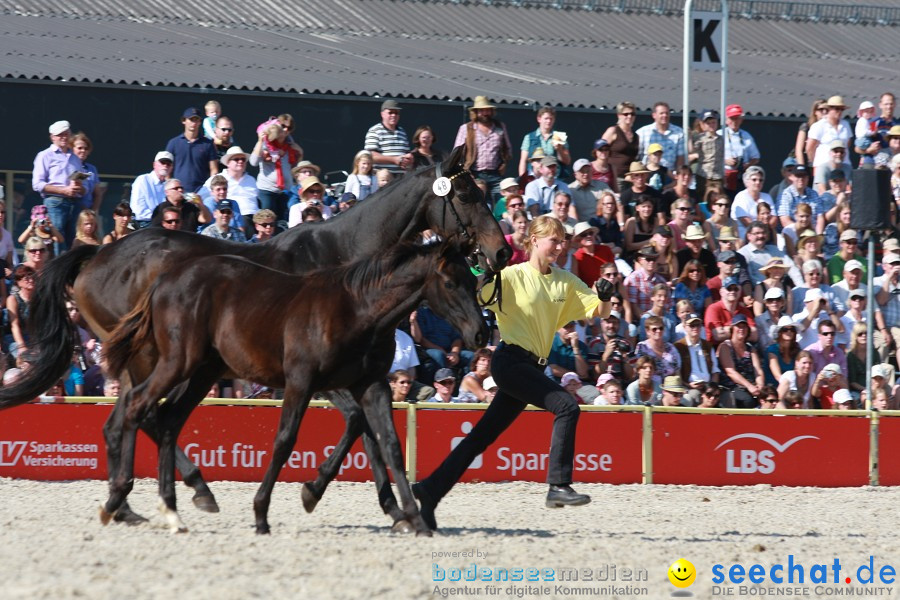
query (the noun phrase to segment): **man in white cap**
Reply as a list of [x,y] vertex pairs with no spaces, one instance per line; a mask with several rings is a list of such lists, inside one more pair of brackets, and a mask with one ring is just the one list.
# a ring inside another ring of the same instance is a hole
[[588,159],[582,158],[575,161],[573,168],[574,172],[574,181],[569,185],[572,199],[572,210],[570,214],[579,222],[588,221],[600,214],[598,204],[603,191],[611,189],[606,183],[601,181],[592,179],[592,166]]
[[154,209],[160,204],[166,200],[165,187],[166,180],[172,175],[174,156],[169,151],[160,151],[155,154],[152,171],[141,175],[136,178],[131,187],[130,205],[134,216],[133,222],[136,228],[143,228],[150,224]]
[[807,290],[803,296],[804,308],[801,312],[794,314],[792,318],[798,329],[798,342],[801,347],[805,348],[818,341],[818,330],[820,323],[830,323],[835,331],[843,332],[843,324],[829,302],[820,289],[812,288]]
[[839,171],[843,174],[849,172],[849,167],[845,162],[845,158],[847,154],[847,148],[841,140],[835,140],[830,143],[828,148],[829,158],[828,162],[816,168],[813,177],[813,186],[817,193],[822,195],[828,190],[829,182],[832,173]]
[[83,163],[73,152],[69,146],[70,128],[69,121],[56,121],[49,126],[49,130],[51,145],[37,154],[34,160],[32,179],[32,188],[41,195],[52,222],[65,238],[67,245],[74,240],[75,230],[75,221],[80,210],[79,201],[86,191],[80,179],[70,177],[74,174],[85,170]]
[[894,347],[900,347],[900,254],[890,253],[885,255],[882,261],[885,271],[883,276],[873,279],[875,298],[882,312],[885,327],[882,332],[889,344],[893,343]]
[[[227,183],[227,198],[237,203],[238,213],[242,221],[240,225],[244,232],[253,232],[254,228],[252,217],[259,210],[258,191],[255,178],[246,173],[248,154],[239,146],[235,145],[230,147],[220,161],[226,168],[220,175],[224,177]],[[205,205],[212,211],[220,198],[212,199],[212,190],[211,185],[215,176],[207,180],[198,192]]]
[[[501,197],[496,201],[493,207],[493,215],[499,222],[504,218],[504,214],[508,212],[511,214],[515,210],[508,210],[507,205],[507,199],[511,196],[520,195],[520,187],[517,180],[512,177],[502,179],[499,185],[500,193]],[[524,199],[521,207],[524,208]],[[492,199],[488,197],[488,202]],[[510,232],[503,231],[505,234]]]
[[839,242],[839,251],[827,263],[827,269],[830,283],[833,285],[843,280],[843,273],[848,270],[847,265],[852,263],[853,267],[849,270],[858,269],[861,271],[861,276],[865,281],[867,271],[866,266],[859,259],[863,258],[858,252],[858,235],[856,230],[852,229],[847,229],[840,235]]

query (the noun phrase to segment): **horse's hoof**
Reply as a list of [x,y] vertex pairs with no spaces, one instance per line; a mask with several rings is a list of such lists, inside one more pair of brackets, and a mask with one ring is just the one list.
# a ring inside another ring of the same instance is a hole
[[124,523],[128,525],[137,525],[148,522],[148,519],[134,512],[126,505],[122,507],[113,514],[113,520],[118,523]]
[[303,484],[301,491],[301,497],[304,508],[307,513],[312,513],[316,507],[320,498],[316,496],[311,487],[309,481]]
[[431,530],[427,529],[426,530],[418,531],[416,533],[416,537],[424,536],[425,537],[433,537],[433,533]]
[[256,530],[256,534],[259,535],[268,535],[271,533],[270,528],[267,523],[266,525],[262,526],[257,525]]
[[392,533],[398,533],[407,534],[412,533],[414,529],[410,522],[405,519],[400,519],[394,523],[391,529]]
[[114,516],[114,513],[110,513],[105,510],[104,506],[101,505],[99,508],[99,517],[102,525],[107,526]]
[[211,494],[205,495],[195,494],[192,500],[196,508],[202,511],[210,513],[216,513],[220,512],[219,506]]

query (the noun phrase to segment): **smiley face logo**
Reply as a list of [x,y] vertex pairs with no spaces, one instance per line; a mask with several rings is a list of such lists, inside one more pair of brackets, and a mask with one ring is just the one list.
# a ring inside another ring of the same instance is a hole
[[667,573],[670,581],[673,585],[679,588],[686,588],[693,584],[696,578],[696,570],[693,564],[682,557],[670,565]]

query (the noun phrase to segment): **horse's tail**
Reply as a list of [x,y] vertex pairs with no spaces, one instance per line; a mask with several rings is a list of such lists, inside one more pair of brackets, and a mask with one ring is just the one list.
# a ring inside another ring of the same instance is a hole
[[0,410],[13,407],[31,401],[51,387],[62,377],[71,364],[77,332],[64,305],[69,295],[69,288],[74,282],[83,265],[94,257],[100,247],[92,245],[83,245],[66,252],[49,262],[37,278],[36,287],[29,305],[29,336],[28,351],[29,365],[15,381],[7,386],[0,387]]
[[152,334],[152,315],[151,304],[156,284],[153,284],[143,295],[136,305],[120,322],[104,345],[104,353],[107,363],[107,370],[114,376],[119,377],[133,357],[145,343]]

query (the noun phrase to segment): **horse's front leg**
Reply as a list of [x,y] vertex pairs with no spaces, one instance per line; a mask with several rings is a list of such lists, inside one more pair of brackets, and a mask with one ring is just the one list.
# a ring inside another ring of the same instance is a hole
[[413,527],[418,535],[432,535],[431,531],[420,515],[406,475],[401,446],[392,417],[391,392],[386,380],[379,380],[372,384],[364,394],[362,403],[369,425],[374,433],[381,451],[381,456],[385,459],[393,474],[400,496],[403,513],[406,519]]

